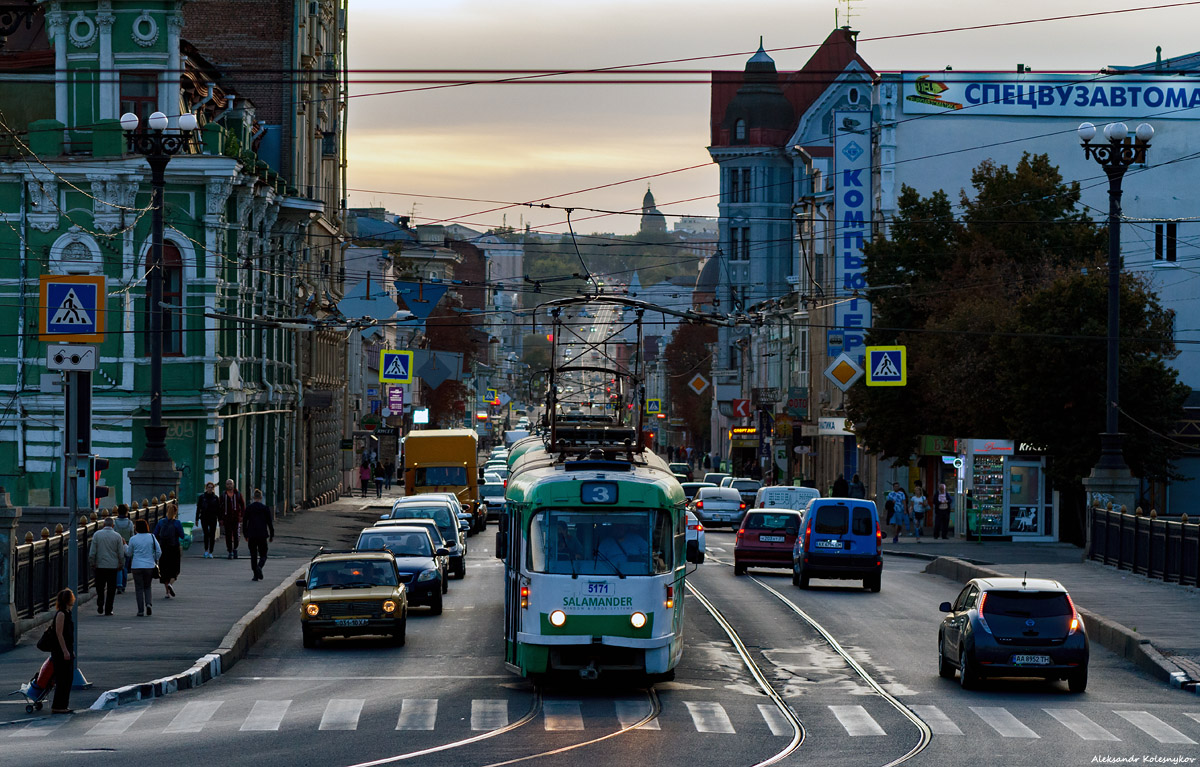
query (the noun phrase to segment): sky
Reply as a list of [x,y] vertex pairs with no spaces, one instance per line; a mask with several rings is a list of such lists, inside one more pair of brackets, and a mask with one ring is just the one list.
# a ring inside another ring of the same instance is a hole
[[[538,231],[566,232],[565,212],[517,204],[537,200],[572,208],[571,221],[576,232],[636,233],[640,215],[607,215],[587,210],[638,211],[648,183],[670,226],[677,216],[716,216],[718,173],[706,150],[710,136],[708,70],[741,70],[762,39],[781,72],[799,69],[836,24],[846,24],[847,3],[830,0],[753,0],[743,3],[707,0],[349,0],[349,62],[348,173],[351,207],[376,206],[414,217],[414,223],[459,223],[479,229],[528,224]],[[1039,71],[1093,72],[1107,66],[1153,62],[1157,45],[1166,59],[1200,50],[1200,2],[1180,7],[905,37],[899,35],[1171,4],[1172,0],[1031,0],[934,2],[913,0],[869,0],[850,4],[851,26],[860,32],[858,51],[875,70],[1015,70],[1018,63]],[[568,70],[642,64],[705,57],[664,67],[701,72],[657,77],[700,81],[681,84],[477,84],[436,88],[394,80],[499,78],[513,74],[419,74],[395,70]]]

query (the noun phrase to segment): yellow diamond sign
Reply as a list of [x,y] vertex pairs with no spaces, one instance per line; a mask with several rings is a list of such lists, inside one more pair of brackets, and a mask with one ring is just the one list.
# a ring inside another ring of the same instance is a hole
[[846,353],[841,353],[826,369],[823,374],[843,391],[847,391],[856,381],[864,375],[864,370],[857,362]]
[[688,387],[698,395],[703,393],[708,387],[710,385],[708,380],[703,375],[697,374],[688,382]]

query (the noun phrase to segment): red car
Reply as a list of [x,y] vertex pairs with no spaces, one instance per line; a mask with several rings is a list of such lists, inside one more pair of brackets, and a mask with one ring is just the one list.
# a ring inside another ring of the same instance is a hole
[[734,575],[743,575],[748,567],[765,567],[792,568],[792,551],[799,532],[801,517],[800,511],[772,509],[747,511],[737,533],[734,552]]

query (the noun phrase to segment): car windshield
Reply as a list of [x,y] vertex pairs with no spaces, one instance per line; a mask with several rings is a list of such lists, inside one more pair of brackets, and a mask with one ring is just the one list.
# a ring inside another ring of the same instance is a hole
[[740,501],[740,496],[736,489],[730,488],[710,488],[700,488],[696,496],[697,500],[715,500]]
[[503,497],[505,492],[504,486],[500,484],[486,484],[479,488],[479,492],[481,496],[490,498],[495,497]]
[[369,550],[380,549],[388,550],[397,557],[432,557],[432,549],[428,534],[424,531],[382,530],[362,534],[356,548]]
[[445,467],[431,466],[429,467],[419,467],[415,469],[414,484],[418,487],[445,486],[467,486],[467,470],[465,466],[453,466]]
[[745,529],[781,531],[787,534],[797,534],[799,525],[799,520],[797,514],[768,513],[756,512],[747,516],[744,525]]
[[1006,616],[1024,618],[1037,618],[1070,616],[1072,611],[1065,593],[1061,592],[987,591],[983,611],[987,615]]
[[371,559],[361,560],[337,560],[318,562],[309,567],[308,589],[325,588],[341,589],[366,588],[377,586],[396,586],[398,582],[394,566],[390,560]]
[[533,572],[575,575],[644,575],[669,572],[673,564],[674,533],[669,512],[663,511],[610,512],[598,513],[546,510],[535,514],[530,525],[529,567]]
[[761,487],[761,483],[755,480],[736,480],[732,482],[731,486],[736,489],[743,492],[750,491],[757,491]]
[[390,515],[391,519],[430,518],[436,522],[443,538],[448,541],[456,540],[457,532],[457,525],[450,512],[448,506],[421,506],[415,505],[398,505],[394,507]]

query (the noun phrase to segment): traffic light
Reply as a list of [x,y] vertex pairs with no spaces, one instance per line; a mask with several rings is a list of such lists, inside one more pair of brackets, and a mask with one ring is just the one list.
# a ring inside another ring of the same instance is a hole
[[100,508],[101,499],[108,497],[111,489],[101,483],[102,481],[101,472],[109,468],[109,460],[93,455],[90,458],[90,496],[93,502],[92,509]]

